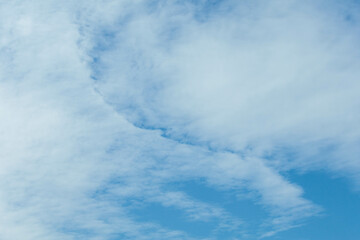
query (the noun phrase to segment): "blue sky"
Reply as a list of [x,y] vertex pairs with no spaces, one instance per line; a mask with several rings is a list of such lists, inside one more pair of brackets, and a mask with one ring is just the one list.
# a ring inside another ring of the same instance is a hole
[[103,240],[135,239],[244,240],[330,240],[334,239],[356,240],[360,238],[360,110],[360,30],[360,6],[358,1],[236,0],[154,0],[0,1],[0,240],[75,240],[80,239]]

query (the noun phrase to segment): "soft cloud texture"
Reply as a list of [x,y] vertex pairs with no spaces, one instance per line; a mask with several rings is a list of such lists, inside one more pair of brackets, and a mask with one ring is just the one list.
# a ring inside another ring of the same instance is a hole
[[[57,1],[27,1],[1,2],[0,81],[0,165],[0,239],[197,239],[191,233],[162,226],[157,222],[139,220],[133,211],[149,203],[180,210],[190,222],[215,222],[216,229],[207,235],[206,239],[221,239],[221,232],[233,232],[232,239],[256,239],[295,227],[309,217],[318,215],[322,208],[304,198],[302,189],[285,178],[282,173],[291,170],[325,169],[340,175],[347,175],[358,188],[360,180],[359,148],[360,134],[357,126],[359,121],[359,35],[357,5],[347,0],[341,8],[335,3],[300,1],[82,1],[64,3]],[[202,180],[210,188],[229,191],[240,200],[245,196],[266,210],[268,216],[253,230],[247,229],[245,221],[218,204],[204,202],[177,188],[175,183]]]

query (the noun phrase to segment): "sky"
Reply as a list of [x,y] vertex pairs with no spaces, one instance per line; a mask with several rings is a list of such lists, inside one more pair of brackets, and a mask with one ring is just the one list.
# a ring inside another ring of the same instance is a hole
[[360,2],[353,0],[112,0],[80,0],[74,1],[44,0],[0,0],[0,240],[213,240],[360,240]]

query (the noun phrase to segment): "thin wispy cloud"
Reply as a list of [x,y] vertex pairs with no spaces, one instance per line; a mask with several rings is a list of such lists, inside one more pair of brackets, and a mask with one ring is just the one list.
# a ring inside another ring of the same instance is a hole
[[69,1],[17,1],[0,1],[0,239],[241,239],[271,238],[283,232],[306,226],[310,220],[326,216],[327,210],[292,179],[298,173],[325,171],[332,176],[343,177],[352,184],[347,188],[356,190],[360,187],[359,75],[359,4],[352,1],[340,3],[333,1],[160,1]]

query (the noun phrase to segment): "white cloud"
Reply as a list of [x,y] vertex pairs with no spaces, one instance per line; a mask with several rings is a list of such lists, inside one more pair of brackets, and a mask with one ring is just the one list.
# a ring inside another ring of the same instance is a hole
[[[168,136],[181,141],[188,141],[195,144],[203,144],[222,150],[243,151],[248,148],[260,156],[281,147],[288,147],[295,151],[301,148],[304,153],[310,153],[309,145],[323,147],[324,143],[331,145],[357,144],[360,135],[356,128],[359,118],[357,97],[359,90],[359,67],[358,36],[356,27],[347,21],[345,16],[358,17],[352,10],[344,7],[337,10],[332,3],[321,11],[324,3],[290,2],[278,1],[270,4],[257,2],[250,5],[232,2],[233,11],[215,14],[204,22],[199,22],[187,14],[170,15],[162,8],[145,16],[137,16],[115,36],[117,44],[110,51],[106,51],[102,54],[99,66],[106,68],[106,71],[100,71],[98,85],[105,98],[130,119],[138,124],[152,127],[165,128]],[[359,169],[357,154],[349,154],[347,162]],[[337,158],[323,164],[332,168],[341,158]],[[183,6],[176,5],[168,7],[170,12]],[[313,156],[308,164],[313,165],[317,156]],[[305,156],[299,156],[299,164],[303,164]]]
[[[319,208],[302,197],[302,189],[283,178],[278,171],[301,166],[314,167],[312,156],[318,156],[325,141],[337,147],[327,159],[319,158],[318,164],[339,172],[349,172],[359,180],[359,160],[351,153],[358,153],[359,132],[356,127],[359,118],[357,97],[359,89],[358,53],[356,49],[358,36],[351,26],[340,19],[342,15],[330,9],[322,11],[308,3],[276,1],[272,4],[258,3],[239,4],[231,0],[208,16],[201,11],[201,4],[196,6],[189,2],[178,4],[162,1],[149,7],[145,1],[93,1],[61,4],[56,1],[1,3],[1,9],[0,76],[0,165],[0,239],[107,239],[117,235],[132,239],[191,239],[186,233],[166,229],[154,223],[136,222],[122,203],[130,199],[147,202],[160,202],[163,206],[181,209],[191,218],[202,221],[215,217],[222,226],[236,225],[242,228],[241,221],[222,208],[193,199],[182,192],[167,192],[163,187],[172,182],[202,178],[212,187],[237,191],[244,189],[257,195],[254,199],[268,210],[270,224],[264,231],[272,233],[290,228],[306,217],[318,214]],[[264,159],[264,154],[272,153],[281,147],[299,150],[298,159]]]

